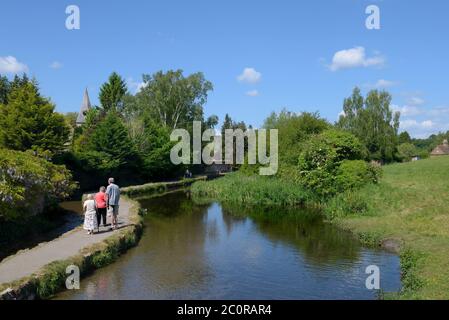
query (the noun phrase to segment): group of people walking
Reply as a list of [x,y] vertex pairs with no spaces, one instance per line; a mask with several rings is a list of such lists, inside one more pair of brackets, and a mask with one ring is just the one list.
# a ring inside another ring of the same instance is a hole
[[110,230],[116,230],[118,226],[119,203],[120,199],[120,188],[115,183],[114,178],[109,178],[108,183],[108,187],[101,186],[97,194],[89,194],[86,201],[83,203],[84,221],[84,229],[87,230],[89,235],[94,235],[95,229],[98,233],[102,222],[103,227],[107,227],[107,219],[109,216],[112,220],[110,227]]

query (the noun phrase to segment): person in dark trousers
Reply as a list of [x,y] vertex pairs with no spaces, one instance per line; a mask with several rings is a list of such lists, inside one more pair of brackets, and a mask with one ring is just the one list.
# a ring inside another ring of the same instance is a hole
[[103,227],[106,227],[107,221],[107,197],[106,192],[105,194],[106,189],[103,185],[95,196],[95,199],[97,211],[98,230],[99,230],[101,223],[101,219],[103,222]]
[[119,186],[114,183],[115,182],[114,178],[109,178],[108,183],[109,184],[106,190],[107,199],[108,213],[109,215],[109,211],[111,212],[112,220],[112,230],[116,230],[118,227],[119,204],[120,198],[120,190]]

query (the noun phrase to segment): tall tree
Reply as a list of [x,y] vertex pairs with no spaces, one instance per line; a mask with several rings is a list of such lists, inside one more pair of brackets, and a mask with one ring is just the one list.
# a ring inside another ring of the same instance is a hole
[[412,142],[412,140],[408,132],[406,131],[399,133],[398,142],[399,144],[410,143]]
[[309,139],[312,135],[319,134],[329,127],[329,123],[325,120],[321,118],[318,112],[312,113],[307,112],[297,113],[291,112],[284,109],[277,114],[273,112],[264,122],[264,129],[277,129],[279,132],[279,151],[281,166],[281,170],[284,165],[296,166],[297,164],[299,155],[301,151],[303,142]]
[[64,149],[69,137],[69,129],[63,116],[54,111],[54,106],[48,99],[44,98],[39,94],[39,90],[35,81],[21,79],[13,82],[11,90],[7,98],[7,104],[0,104],[0,145],[6,148],[23,151],[31,149],[38,151],[48,151],[54,154],[60,152]]
[[128,131],[117,112],[111,110],[96,126],[91,133],[88,139],[85,150],[101,153],[113,161],[114,161],[116,168],[127,166],[132,167],[136,165],[138,161],[138,156],[134,146],[128,134]]
[[365,100],[360,93],[360,89],[355,88],[351,97],[345,99],[343,108],[344,114],[340,118],[337,124],[338,127],[348,130],[358,137],[367,147],[371,159],[389,162],[394,160],[397,154],[398,136],[399,123],[400,113],[392,111],[390,107],[391,100],[391,96],[388,92],[375,90],[369,92]]
[[208,92],[213,89],[212,84],[204,78],[203,73],[196,73],[189,76],[185,77],[182,70],[173,71],[171,70],[165,73],[160,71],[152,75],[143,75],[144,85],[142,89],[136,96],[136,101],[134,105],[138,112],[150,117],[163,126],[172,129],[181,127],[188,128],[192,126],[192,121],[203,121],[203,106],[207,100]]
[[127,86],[125,80],[119,75],[115,71],[110,76],[108,82],[104,83],[100,89],[100,93],[99,98],[101,105],[105,111],[115,110],[117,111],[121,111],[123,107],[123,99],[127,92]]
[[224,120],[221,130],[222,135],[224,138],[225,134],[225,130],[228,129],[233,129],[233,123],[232,118],[228,115],[230,114],[226,114]]
[[10,87],[11,85],[7,77],[5,76],[0,76],[0,104],[6,104],[7,102],[7,97],[10,91]]

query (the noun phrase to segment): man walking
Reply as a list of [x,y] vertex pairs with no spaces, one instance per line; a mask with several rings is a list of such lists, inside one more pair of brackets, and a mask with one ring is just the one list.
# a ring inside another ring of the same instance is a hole
[[108,183],[109,184],[106,191],[108,207],[108,212],[112,212],[112,230],[116,230],[118,226],[119,203],[120,199],[120,188],[113,182],[115,182],[114,178],[109,178]]

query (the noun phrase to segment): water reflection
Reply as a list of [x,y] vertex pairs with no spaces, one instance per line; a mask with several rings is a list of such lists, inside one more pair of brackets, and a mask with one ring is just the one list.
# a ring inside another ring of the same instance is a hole
[[82,283],[82,291],[62,293],[58,298],[77,299],[331,299],[340,298],[373,299],[376,293],[365,289],[365,267],[375,264],[381,268],[382,286],[387,291],[399,290],[399,261],[397,257],[385,252],[363,248],[350,235],[322,222],[318,213],[292,210],[261,208],[246,209],[220,205],[216,203],[199,205],[194,203],[182,193],[173,193],[163,197],[140,200],[142,206],[148,209],[149,214],[145,219],[146,229],[139,246],[124,256],[116,263],[97,272]]

